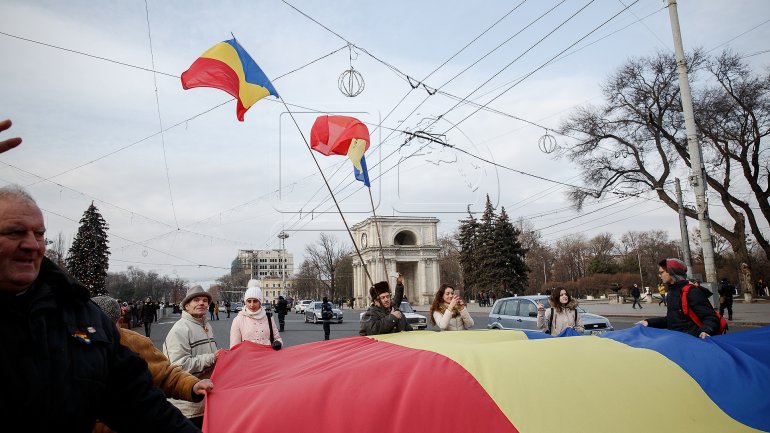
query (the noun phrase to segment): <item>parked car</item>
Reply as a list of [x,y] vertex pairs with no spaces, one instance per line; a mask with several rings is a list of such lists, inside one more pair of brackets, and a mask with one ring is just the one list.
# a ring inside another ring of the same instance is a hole
[[[399,309],[403,314],[407,321],[413,329],[418,330],[423,330],[427,329],[427,317],[423,315],[416,313],[411,306],[407,301],[402,301]],[[361,312],[359,318],[360,322],[363,318],[364,312]]]
[[314,302],[311,300],[300,300],[295,304],[294,309],[294,313],[299,314],[304,313],[306,309],[311,302]]
[[[309,303],[305,310],[305,323],[309,322],[316,323],[322,322],[321,310],[323,302],[317,301]],[[332,307],[333,316],[331,321],[335,321],[338,323],[343,323],[343,313],[338,308]]]
[[236,313],[240,312],[243,308],[243,303],[239,302],[233,302],[230,304],[230,308],[231,312],[235,312]]
[[[548,296],[542,295],[534,295],[532,296],[523,296],[498,299],[494,304],[489,314],[487,326],[488,329],[508,329],[540,331],[537,326],[537,302],[541,303],[549,309]],[[584,326],[584,335],[597,335],[614,330],[609,320],[602,316],[589,313],[580,307],[576,308]]]

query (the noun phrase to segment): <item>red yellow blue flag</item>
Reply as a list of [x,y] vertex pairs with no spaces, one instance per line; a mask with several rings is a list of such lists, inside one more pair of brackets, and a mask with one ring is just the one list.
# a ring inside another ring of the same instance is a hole
[[234,38],[215,45],[202,54],[181,76],[182,88],[187,89],[198,87],[213,87],[227,92],[237,100],[237,117],[239,121],[243,121],[245,112],[260,99],[269,95],[280,97],[272,84],[259,66]]
[[370,137],[368,129],[365,124],[356,118],[345,116],[332,116],[325,115],[317,117],[311,129],[310,140],[311,148],[326,156],[334,154],[347,156],[353,164],[355,178],[370,187],[368,172],[364,156],[365,151],[370,147]]
[[[298,426],[290,422],[276,422],[275,414],[300,406],[305,419],[311,420],[314,432],[367,431],[382,433],[509,432],[622,432],[639,433],[662,432],[770,432],[770,326],[702,339],[677,332],[639,326],[598,336],[550,336],[536,332],[487,330],[446,332],[418,331],[367,337],[349,337],[274,350],[245,341],[219,356],[212,378],[216,386],[207,396],[203,431],[220,433],[250,431],[295,432]],[[244,375],[243,371],[252,371],[256,364],[258,373]]]

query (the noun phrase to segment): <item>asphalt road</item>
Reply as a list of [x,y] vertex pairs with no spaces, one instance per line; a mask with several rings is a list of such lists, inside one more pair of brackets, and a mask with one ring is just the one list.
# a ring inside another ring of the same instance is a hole
[[[286,317],[285,332],[281,333],[285,347],[323,340],[323,329],[321,324],[304,323],[304,316],[290,312]],[[336,339],[351,336],[358,335],[359,327],[358,319],[362,310],[355,310],[345,309],[343,323],[331,323],[331,338]],[[236,313],[231,313],[231,318],[227,318],[225,313],[220,313],[220,320],[211,321],[218,348],[229,349],[229,335],[231,322]],[[167,317],[162,318],[152,326],[151,338],[157,347],[161,348],[166,335],[173,324],[181,316],[173,314]],[[610,321],[616,330],[626,329],[633,326],[640,319],[632,317],[610,317]],[[476,329],[485,329],[487,321],[487,313],[471,313],[474,320]],[[734,325],[730,327],[730,333],[753,328]],[[134,331],[144,334],[143,328],[137,327]],[[419,311],[417,313],[427,316],[427,312]]]

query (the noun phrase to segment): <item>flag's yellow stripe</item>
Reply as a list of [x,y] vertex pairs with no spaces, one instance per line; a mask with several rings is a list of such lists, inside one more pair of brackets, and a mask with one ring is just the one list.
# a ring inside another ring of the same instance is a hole
[[243,106],[247,109],[260,99],[269,95],[269,90],[262,86],[250,83],[246,81],[243,66],[237,52],[233,46],[227,43],[223,42],[213,46],[201,55],[202,58],[209,58],[220,61],[226,64],[235,72],[239,79],[239,97]]
[[350,144],[347,155],[348,157],[359,172],[363,171],[360,161],[365,152],[366,148],[366,140],[358,138],[353,138]]

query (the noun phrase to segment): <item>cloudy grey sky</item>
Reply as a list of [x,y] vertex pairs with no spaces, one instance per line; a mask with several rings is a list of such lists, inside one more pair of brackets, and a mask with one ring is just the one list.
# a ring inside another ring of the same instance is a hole
[[[227,272],[238,248],[279,248],[278,234],[282,229],[291,235],[285,244],[300,263],[304,246],[328,230],[347,242],[342,224],[304,142],[317,115],[325,113],[348,113],[368,123],[373,142],[367,156],[378,215],[422,215],[439,217],[441,233],[452,231],[467,208],[479,212],[487,193],[514,218],[525,217],[551,242],[572,233],[597,234],[661,228],[678,238],[677,215],[648,196],[624,201],[611,197],[585,209],[596,212],[582,218],[568,206],[564,186],[538,178],[579,185],[577,172],[567,161],[557,161],[538,149],[538,140],[578,105],[601,102],[599,84],[627,59],[673,49],[669,17],[663,0],[464,2],[455,1],[323,2],[302,0],[228,1],[1,1],[0,12],[0,117],[15,121],[11,134],[24,136],[22,146],[0,156],[0,184],[18,183],[27,186],[44,210],[50,238],[61,232],[71,241],[84,211],[93,200],[110,226],[111,272],[132,266],[197,281],[211,280]],[[770,64],[770,3],[763,1],[692,0],[678,2],[685,47],[719,50],[729,47],[744,54],[757,70]],[[205,50],[233,34],[268,75],[300,126],[298,131],[284,105],[271,96],[259,102],[238,123],[233,98],[215,89],[182,90],[178,76]],[[369,195],[352,177],[352,167],[345,157],[318,157],[350,224],[370,216]],[[447,142],[477,156],[519,171],[501,169],[461,152],[418,141],[406,142],[405,130],[443,134]],[[365,90],[353,99],[338,91],[338,77],[352,66],[365,79]],[[496,113],[457,103],[460,97],[496,109]],[[590,35],[545,67],[540,67],[592,31]],[[630,8],[600,28],[601,24],[630,4]],[[566,138],[551,133],[559,144]]]

